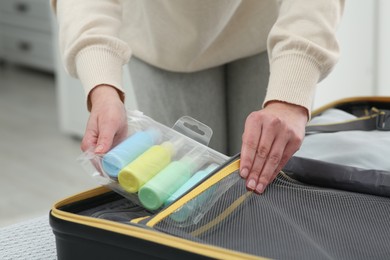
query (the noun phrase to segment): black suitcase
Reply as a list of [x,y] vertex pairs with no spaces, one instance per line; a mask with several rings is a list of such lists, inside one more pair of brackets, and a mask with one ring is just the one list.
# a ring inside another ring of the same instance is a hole
[[[246,191],[244,180],[238,175],[239,163],[238,155],[216,170],[209,178],[170,205],[156,212],[148,211],[104,187],[96,188],[60,201],[53,206],[50,215],[50,223],[56,237],[58,259],[232,259],[259,259],[263,258],[284,259],[388,259],[390,255],[390,194],[384,192],[380,194],[370,194],[370,188],[360,186],[350,190],[342,189],[343,185],[331,185],[335,179],[324,170],[319,171],[321,182],[311,182],[311,178],[317,174],[300,174],[296,168],[287,165],[285,172],[281,172],[262,196]],[[389,98],[361,98],[349,99],[331,105],[348,109],[366,106],[388,107]],[[375,178],[389,181],[389,172],[381,171]],[[365,171],[356,171],[354,178],[365,180]],[[381,183],[389,190],[390,181]],[[348,178],[340,178],[336,181],[348,182]],[[373,185],[371,180],[366,186]]]

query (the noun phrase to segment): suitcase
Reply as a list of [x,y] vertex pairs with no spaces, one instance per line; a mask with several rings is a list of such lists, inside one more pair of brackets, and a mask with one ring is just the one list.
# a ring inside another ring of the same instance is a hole
[[[239,154],[218,168],[204,181],[168,206],[157,211],[147,210],[104,187],[99,187],[62,200],[53,205],[50,215],[50,223],[56,238],[58,259],[262,259],[266,258],[281,259],[385,259],[390,257],[390,194],[385,192],[389,190],[390,182],[382,182],[382,186],[388,185],[381,194],[373,194],[364,185],[366,171],[354,171],[354,178],[360,179],[360,185],[351,190],[343,189],[343,185],[327,185],[336,180],[324,170],[318,172],[321,178],[315,178],[317,174],[300,174],[301,168],[288,166],[276,178],[263,195],[257,195],[246,190],[244,180],[239,177]],[[363,98],[341,100],[327,107],[337,107],[351,111],[361,111],[368,107],[389,108],[389,98]],[[388,171],[379,171],[375,177],[384,180],[390,175]],[[349,179],[339,178],[341,182]],[[370,180],[367,185],[373,185]]]

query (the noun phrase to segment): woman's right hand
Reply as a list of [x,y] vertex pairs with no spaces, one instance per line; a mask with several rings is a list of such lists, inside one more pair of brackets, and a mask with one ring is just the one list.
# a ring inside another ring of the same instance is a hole
[[105,153],[110,150],[110,148],[114,146],[124,139],[127,135],[127,118],[125,105],[120,98],[118,91],[114,87],[106,85],[101,85],[94,88],[91,92],[89,96],[92,105],[90,115],[87,123],[86,130],[81,145],[82,152],[93,148],[94,153],[99,154]]

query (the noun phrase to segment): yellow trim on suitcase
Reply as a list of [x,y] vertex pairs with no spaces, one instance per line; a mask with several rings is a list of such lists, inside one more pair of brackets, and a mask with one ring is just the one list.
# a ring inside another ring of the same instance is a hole
[[195,237],[199,236],[206,232],[213,227],[217,225],[230,215],[236,208],[242,204],[249,195],[253,193],[252,191],[248,191],[236,200],[225,210],[212,221],[211,221],[205,225],[191,232],[191,235]]
[[151,216],[143,216],[145,217],[141,217],[134,219],[133,219],[129,222],[134,223],[138,223],[143,220],[148,218]]
[[103,193],[108,190],[102,187],[81,193],[58,202],[54,205],[51,211],[51,215],[56,218],[69,222],[106,230],[112,232],[121,234],[156,243],[201,255],[217,259],[267,259],[269,258],[260,257],[231,250],[215,246],[203,244],[170,235],[153,230],[147,229],[137,226],[124,224],[117,222],[85,216],[63,211],[58,209],[70,203],[93,197]]
[[146,224],[147,226],[152,227],[171,214],[177,210],[186,203],[192,199],[200,194],[208,188],[220,181],[220,180],[233,173],[239,169],[240,162],[239,158],[227,166],[222,169],[218,172],[202,183],[190,192],[178,200],[170,206],[163,210],[155,216],[148,222]]
[[[147,229],[129,224],[125,224],[108,220],[95,218],[76,214],[60,210],[60,208],[69,204],[97,196],[110,191],[108,188],[103,187],[99,187],[67,198],[55,203],[51,211],[51,215],[56,218],[72,223],[76,223],[117,233],[160,244],[217,259],[269,259],[215,246],[199,243],[149,229]],[[239,160],[233,162],[195,189],[172,205],[180,205],[206,188],[214,184],[235,171],[239,168]],[[137,222],[141,221],[144,218],[138,218],[133,221]],[[169,211],[174,211],[173,207]]]
[[312,112],[312,116],[316,115],[323,112],[324,111],[338,106],[343,104],[347,104],[357,102],[375,102],[390,103],[390,97],[386,96],[364,96],[360,97],[356,97],[344,98],[327,104],[316,109]]

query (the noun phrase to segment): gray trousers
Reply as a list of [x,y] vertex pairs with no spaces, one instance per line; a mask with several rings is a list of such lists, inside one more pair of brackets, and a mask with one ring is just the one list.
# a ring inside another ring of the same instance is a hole
[[264,99],[269,76],[269,65],[267,53],[264,52],[258,55],[234,61],[225,65],[191,73],[180,73],[163,70],[150,65],[136,58],[132,58],[129,64],[130,76],[139,110],[146,115],[167,126],[172,126],[181,117],[186,115],[194,118],[212,128],[213,134],[209,147],[228,155],[233,155],[240,152],[243,131],[246,118],[251,112],[260,109]]

